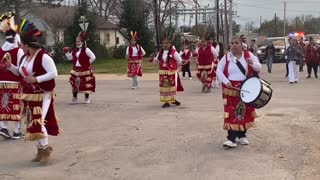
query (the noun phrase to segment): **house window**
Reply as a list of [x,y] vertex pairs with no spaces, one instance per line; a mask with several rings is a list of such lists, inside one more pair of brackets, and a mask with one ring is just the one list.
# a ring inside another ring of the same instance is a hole
[[104,43],[106,44],[110,44],[110,35],[107,31],[105,34]]
[[119,44],[119,37],[116,37],[116,44]]

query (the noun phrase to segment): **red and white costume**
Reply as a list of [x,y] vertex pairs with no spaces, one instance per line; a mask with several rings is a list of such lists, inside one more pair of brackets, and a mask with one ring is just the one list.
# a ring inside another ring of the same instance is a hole
[[[159,76],[160,98],[160,102],[171,103],[176,101],[176,97],[177,91],[182,91],[184,90],[182,86],[180,78],[178,72],[178,66],[181,62],[182,60],[178,52],[172,47],[171,46],[171,50],[160,50],[154,60],[154,63],[159,64]],[[167,54],[170,53],[169,55]]]
[[26,68],[25,69],[29,75],[33,75],[37,79],[37,83],[32,86],[23,82],[22,85],[22,92],[21,99],[24,107],[22,111],[24,116],[26,120],[27,128],[26,140],[35,141],[33,140],[38,140],[40,145],[48,145],[48,135],[57,136],[60,131],[57,122],[57,118],[55,114],[54,107],[54,98],[55,80],[54,80],[57,76],[57,70],[53,60],[44,50],[39,49],[35,53],[33,57],[28,61],[26,56],[22,59],[20,65],[16,66],[12,65],[9,69],[17,75],[25,77],[26,72],[22,69]]
[[131,45],[127,47],[126,52],[126,57],[128,61],[128,65],[127,74],[128,77],[139,76],[141,77],[142,75],[142,60],[144,55],[146,54],[144,50],[141,45],[131,46]]
[[[20,113],[20,77],[17,75],[8,70],[2,70],[4,71],[0,71],[0,99],[2,103],[1,102],[0,113],[0,121],[3,121],[3,123],[7,121],[11,121],[20,122],[21,118]],[[6,41],[0,50],[0,59],[2,59],[6,53],[9,53],[11,57],[11,62],[14,66],[18,65],[21,58],[24,54],[22,49],[18,48],[17,44],[15,43],[10,43]],[[3,126],[2,126],[2,128],[8,128]]]
[[86,93],[95,92],[96,85],[95,80],[95,76],[93,75],[93,71],[91,65],[94,61],[96,58],[92,51],[89,48],[86,47],[82,48],[76,48],[71,52],[73,53],[66,53],[66,56],[68,59],[73,61],[73,69],[70,73],[71,75],[70,79],[70,83],[72,87],[74,92],[81,92]]
[[218,54],[216,50],[213,46],[209,45],[205,46],[207,47],[202,47],[201,45],[195,50],[195,54],[196,54],[198,58],[197,70],[197,75],[198,79],[202,82],[204,88],[205,87],[211,87],[211,85],[213,78],[213,72],[212,74],[213,66],[213,60],[218,58]]
[[[231,53],[228,53],[221,59],[217,69],[217,74],[219,78],[223,83],[222,90],[223,90],[224,108],[224,124],[223,128],[226,130],[240,131],[244,131],[254,126],[254,120],[256,116],[255,108],[251,105],[242,103],[239,96],[239,90],[231,88],[227,88],[226,84],[230,82],[234,88],[240,88],[241,84],[247,77],[253,75],[253,70],[259,72],[261,69],[261,65],[256,57],[252,53],[247,51],[248,54],[243,53],[241,58],[238,60],[246,70],[247,76],[242,73],[239,68],[236,64],[237,60]],[[247,60],[250,58],[253,62],[252,67],[248,65]]]

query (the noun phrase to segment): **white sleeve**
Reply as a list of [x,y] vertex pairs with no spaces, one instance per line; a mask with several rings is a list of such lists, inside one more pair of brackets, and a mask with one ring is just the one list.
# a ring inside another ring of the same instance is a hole
[[198,46],[195,50],[195,53],[198,54],[199,48]]
[[153,61],[154,64],[159,64],[159,58],[158,60],[159,53],[157,53],[157,54]]
[[217,71],[217,75],[220,81],[222,81],[225,85],[230,82],[226,76],[225,77],[224,71],[226,63],[226,56],[228,56],[228,54],[224,55],[223,57],[218,64]]
[[145,56],[146,53],[142,46],[139,47],[141,47],[142,55],[143,56]]
[[10,71],[17,76],[21,75],[19,73],[18,67],[20,66],[16,66],[12,64],[11,64],[10,68],[8,68],[6,69]]
[[220,49],[220,48],[219,44],[217,44],[215,50],[216,48],[216,50],[219,55]]
[[128,59],[129,55],[129,47],[127,47],[126,50],[125,58]]
[[250,52],[250,58],[253,62],[252,67],[255,71],[259,72],[262,68],[262,67],[261,63],[260,63],[258,58],[253,54]]
[[69,52],[64,54],[66,55],[66,56],[68,60],[71,60],[69,61],[73,60],[72,54]]
[[22,58],[24,54],[25,54],[23,50],[19,48],[17,55],[17,66],[19,66],[19,65],[22,60],[21,58]]
[[45,70],[47,73],[36,77],[38,83],[39,83],[51,80],[57,77],[58,74],[57,71],[55,64],[53,60],[49,55],[45,54],[44,54],[42,58],[42,65]]
[[96,57],[92,51],[88,48],[86,48],[86,53],[89,58],[89,61],[91,65],[94,61],[95,61]]
[[176,51],[174,54],[174,58],[177,63],[180,64],[181,64],[182,60],[182,59],[179,53]]
[[218,54],[216,50],[212,45],[211,47],[211,51],[214,57],[214,59],[218,58]]

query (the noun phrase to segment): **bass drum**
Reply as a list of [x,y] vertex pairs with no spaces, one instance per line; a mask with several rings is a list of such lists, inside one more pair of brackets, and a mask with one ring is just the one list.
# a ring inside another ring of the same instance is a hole
[[243,102],[248,104],[252,104],[254,107],[258,109],[264,107],[271,99],[273,91],[270,83],[260,78],[254,77],[253,77],[246,79],[242,84],[240,90],[240,97]]

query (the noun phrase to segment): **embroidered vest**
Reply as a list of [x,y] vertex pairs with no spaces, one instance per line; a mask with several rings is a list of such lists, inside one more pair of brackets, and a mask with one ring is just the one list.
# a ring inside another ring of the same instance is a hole
[[174,55],[176,51],[174,48],[171,48],[171,52],[168,59],[165,62],[163,59],[163,50],[161,50],[158,56],[159,62],[159,69],[162,70],[176,70],[178,69],[178,65],[174,58]]
[[[10,71],[8,70],[4,70],[6,71],[0,72],[0,81],[15,81],[19,82],[20,80],[19,76],[17,76]],[[8,51],[2,51],[4,50],[0,49],[0,57],[1,58],[8,52],[11,56],[11,63],[16,66],[17,66],[17,57],[19,49],[20,48],[16,48],[12,49]]]
[[[142,59],[142,51],[141,46],[137,45],[136,47],[132,47],[130,44],[129,49],[129,59],[132,60],[138,60]],[[138,56],[133,56],[133,48],[137,48],[138,50]]]
[[78,59],[76,55],[76,53],[79,51],[77,50],[79,49],[75,48],[72,53],[73,59],[73,64],[74,68],[76,65],[77,60],[78,60],[80,64],[83,69],[89,69],[90,65],[90,59],[88,55],[86,53],[86,48],[81,48],[81,50]]
[[213,61],[214,56],[213,55],[211,51],[211,46],[207,46],[204,50],[201,46],[198,51],[199,57],[198,59],[199,65],[211,65]]

